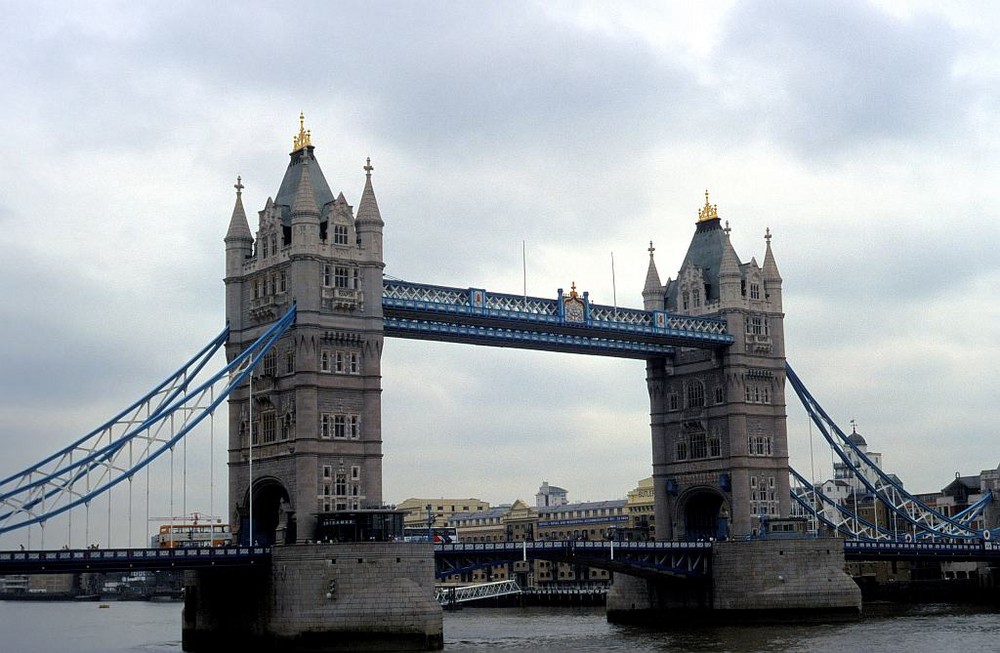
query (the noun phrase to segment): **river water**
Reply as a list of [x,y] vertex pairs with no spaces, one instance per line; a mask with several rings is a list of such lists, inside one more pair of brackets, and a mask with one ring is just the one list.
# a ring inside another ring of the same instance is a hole
[[[906,653],[962,651],[976,652],[1000,650],[1000,612],[945,604],[931,604],[901,608],[868,608],[860,621],[836,624],[701,627],[663,632],[635,626],[618,626],[607,623],[603,608],[469,608],[444,614],[445,651],[542,651],[557,653],[562,651],[775,653],[780,652],[895,652]],[[106,609],[93,602],[30,602],[0,601],[0,650],[4,653],[145,653],[180,652],[180,603],[111,602]]]

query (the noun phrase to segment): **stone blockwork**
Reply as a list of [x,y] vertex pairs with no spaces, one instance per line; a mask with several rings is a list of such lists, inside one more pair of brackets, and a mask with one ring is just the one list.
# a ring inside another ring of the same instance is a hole
[[271,568],[264,573],[203,572],[189,578],[185,605],[183,643],[185,651],[217,650],[223,642],[228,649],[235,642],[282,651],[351,651],[368,650],[391,651],[436,650],[443,647],[442,609],[434,598],[433,554],[430,545],[418,543],[361,543],[353,544],[315,544],[274,548]]
[[713,553],[713,610],[800,613],[814,612],[825,615],[840,613],[849,616],[860,616],[862,592],[845,569],[842,540],[822,538],[818,539],[768,540],[716,543]]
[[796,619],[830,620],[859,617],[862,605],[861,591],[845,570],[842,541],[835,539],[798,539],[716,543],[713,548],[712,582],[674,579],[649,580],[616,574],[608,596],[607,611],[609,622],[679,623],[693,619],[709,621],[726,620],[750,621]]

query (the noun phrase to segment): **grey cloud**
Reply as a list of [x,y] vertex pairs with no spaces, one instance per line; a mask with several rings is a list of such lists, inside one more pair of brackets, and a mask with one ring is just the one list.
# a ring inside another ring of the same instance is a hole
[[746,118],[745,128],[783,144],[807,158],[825,158],[880,139],[913,140],[926,135],[950,133],[955,123],[963,121],[973,97],[953,73],[961,37],[942,17],[922,13],[909,20],[895,18],[864,2],[808,3],[776,0],[741,3],[729,17],[728,25],[715,56],[718,68],[736,96],[733,108]]

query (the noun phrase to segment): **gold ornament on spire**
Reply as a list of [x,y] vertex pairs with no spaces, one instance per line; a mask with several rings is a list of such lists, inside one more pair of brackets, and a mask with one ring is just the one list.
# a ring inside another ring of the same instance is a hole
[[705,206],[698,211],[699,222],[718,219],[717,206],[709,203],[709,193],[706,188],[705,195]]
[[296,152],[305,148],[311,146],[311,134],[310,130],[304,130],[304,113],[300,113],[300,130],[298,135],[293,138],[293,152]]

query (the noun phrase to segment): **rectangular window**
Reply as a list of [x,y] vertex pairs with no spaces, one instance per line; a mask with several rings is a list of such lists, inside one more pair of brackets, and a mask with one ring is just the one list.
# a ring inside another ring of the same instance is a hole
[[272,443],[276,440],[275,414],[272,410],[262,414],[261,423],[262,432],[261,437],[264,444]]
[[277,360],[277,352],[272,349],[265,355],[262,364],[262,375],[276,376]]
[[348,244],[348,229],[346,225],[341,225],[339,224],[334,226],[334,243],[338,245],[344,245]]
[[323,350],[320,356],[320,370],[324,372],[330,372],[331,370],[330,352]]
[[359,357],[357,353],[350,353],[350,374],[356,375],[360,373],[360,368]]
[[330,465],[323,465],[322,468],[323,478],[331,478],[332,472],[332,466]]
[[348,416],[349,435],[351,439],[358,439],[360,435],[360,422],[359,417],[355,415]]
[[360,480],[360,466],[351,466],[351,476],[352,480]]
[[281,271],[279,278],[279,292],[286,292],[286,273]]
[[323,287],[329,287],[333,285],[332,282],[333,278],[332,275],[332,266],[327,264],[323,266]]
[[320,436],[323,438],[330,438],[332,429],[332,416],[325,413],[321,415],[321,425]]
[[344,353],[340,351],[336,351],[334,355],[334,371],[339,374],[340,373],[344,373]]
[[294,350],[287,350],[285,358],[285,370],[286,374],[290,374],[294,373],[295,369],[295,354]]
[[335,287],[340,288],[347,288],[349,276],[347,267],[339,267],[335,267],[334,282]]
[[347,424],[345,415],[334,415],[333,438],[346,438],[347,433],[346,428]]

